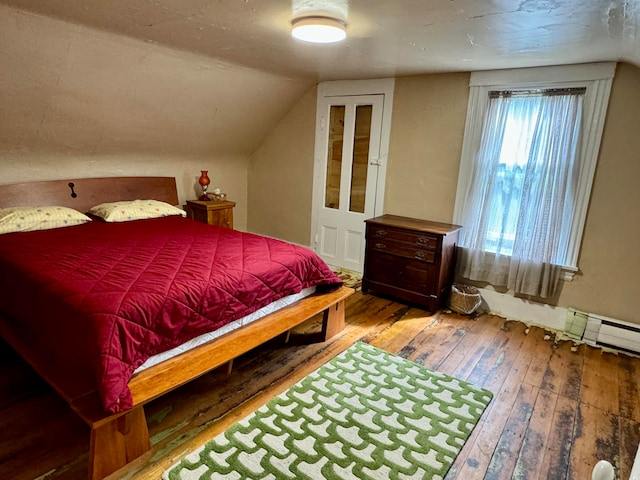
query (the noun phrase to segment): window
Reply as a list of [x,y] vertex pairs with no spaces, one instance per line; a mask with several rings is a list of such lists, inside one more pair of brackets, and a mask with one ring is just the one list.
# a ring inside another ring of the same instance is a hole
[[455,222],[464,226],[460,242],[459,274],[468,279],[488,282],[496,286],[506,286],[517,293],[545,297],[554,295],[561,272],[575,272],[581,239],[613,72],[615,64],[593,64],[576,66],[473,73],[471,79],[471,89],[454,216]]

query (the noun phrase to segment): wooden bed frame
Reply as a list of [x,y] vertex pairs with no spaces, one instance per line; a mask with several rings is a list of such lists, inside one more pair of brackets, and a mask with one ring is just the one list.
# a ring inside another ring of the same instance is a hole
[[[51,380],[49,369],[54,367],[37,361],[24,339],[15,334],[8,319],[0,316],[0,335],[46,380],[62,395],[72,408],[91,428],[89,459],[89,479],[96,480],[104,478],[151,449],[149,433],[143,408],[146,403],[215,368],[231,363],[233,359],[323,312],[322,341],[327,340],[342,330],[345,323],[345,299],[354,292],[352,288],[342,287],[336,291],[323,294],[315,294],[192,350],[158,364],[135,375],[129,383],[133,398],[134,407],[129,411],[117,414],[109,414],[103,409],[97,391],[71,396]],[[82,212],[99,203],[122,200],[153,199],[179,205],[175,177],[107,177],[0,185],[0,207],[57,205],[70,207]]]

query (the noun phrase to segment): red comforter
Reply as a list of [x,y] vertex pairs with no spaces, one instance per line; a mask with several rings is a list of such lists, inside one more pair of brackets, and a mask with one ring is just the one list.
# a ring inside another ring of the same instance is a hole
[[165,218],[110,224],[94,221],[84,225],[44,231],[0,235],[0,313],[9,318],[11,330],[29,343],[32,355],[44,368],[49,379],[69,399],[98,388],[105,410],[114,413],[132,408],[132,398],[127,385],[134,370],[152,356],[248,314],[276,300],[310,286],[334,290],[341,282],[318,256],[308,249],[274,239],[207,225],[179,217]]

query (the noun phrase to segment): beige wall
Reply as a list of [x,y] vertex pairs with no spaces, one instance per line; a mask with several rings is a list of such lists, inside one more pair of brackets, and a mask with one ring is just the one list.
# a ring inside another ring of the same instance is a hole
[[460,73],[396,78],[384,209],[385,213],[444,222],[451,222],[454,204],[468,99],[469,73]]
[[249,206],[248,229],[254,232],[283,239],[306,246],[310,245],[311,218],[315,130],[315,116],[317,88],[311,88],[299,101],[284,119],[276,127],[251,158],[249,173],[249,193],[248,202]]
[[640,324],[640,250],[638,246],[640,235],[640,146],[640,68],[627,64],[618,64],[612,90],[590,202],[579,260],[580,273],[573,282],[565,284],[560,299],[560,304]]
[[249,156],[272,128],[312,84],[310,80],[294,80],[220,62],[205,57],[32,14],[0,5],[0,183],[81,177],[132,175],[169,175],[177,178],[181,203],[196,196],[196,180],[201,169],[209,170],[213,187],[218,186],[238,203],[235,213],[236,226],[245,229],[247,221],[247,172]]
[[[640,108],[640,68],[621,63],[618,68],[613,87],[585,230],[580,259],[580,274],[571,282],[566,282],[555,304],[579,309],[640,324],[637,300],[640,293],[640,257],[637,245],[640,234],[640,189],[636,184],[640,176],[640,136],[637,131]],[[452,221],[459,164],[467,108],[469,73],[416,76],[396,79],[384,212],[448,222]],[[315,105],[310,91],[252,158],[251,195],[257,201],[250,201],[251,220],[250,227],[259,226],[262,233],[308,244],[310,217],[309,201],[312,187],[309,171],[312,167],[313,153],[310,143],[313,136]],[[302,171],[299,184],[286,181],[278,183],[277,203],[266,202],[266,185],[287,174],[269,173],[265,165],[276,161],[279,171]],[[296,206],[280,207],[283,200]],[[268,222],[259,223],[259,218],[267,218]],[[279,222],[286,222],[286,229],[280,227]],[[279,220],[275,211],[282,212]]]

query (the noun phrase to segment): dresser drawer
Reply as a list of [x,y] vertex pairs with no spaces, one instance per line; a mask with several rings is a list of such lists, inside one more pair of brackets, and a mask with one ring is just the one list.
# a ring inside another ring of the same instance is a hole
[[396,242],[385,239],[372,238],[368,244],[368,249],[374,251],[387,253],[422,262],[434,263],[435,259],[435,251],[422,248],[406,244]]
[[381,225],[369,224],[367,231],[367,237],[372,243],[381,240],[404,243],[429,250],[436,250],[438,245],[438,237],[428,233],[404,230],[386,227]]
[[419,292],[427,295],[433,293],[433,266],[430,264],[410,259],[398,258],[397,256],[384,253],[372,252],[367,256],[365,276],[371,281],[389,285],[398,288],[420,291]]

